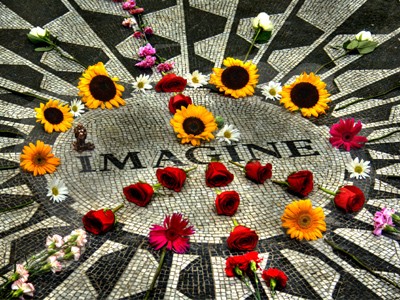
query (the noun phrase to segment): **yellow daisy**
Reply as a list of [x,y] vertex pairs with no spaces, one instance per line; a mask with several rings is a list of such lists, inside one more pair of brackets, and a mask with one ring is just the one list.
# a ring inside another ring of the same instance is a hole
[[33,176],[42,175],[47,173],[51,174],[51,173],[55,172],[56,168],[60,163],[60,159],[55,157],[53,153],[51,153],[52,149],[50,145],[44,144],[44,141],[37,140],[36,145],[30,142],[29,146],[24,146],[20,158],[20,165],[22,169],[29,172],[33,172]]
[[308,240],[315,240],[322,237],[322,232],[326,231],[325,216],[321,207],[318,207],[312,210],[312,205],[311,200],[308,199],[304,200],[294,201],[287,205],[281,218],[282,224],[283,227],[288,229],[286,234],[289,234],[291,238],[295,238],[299,240],[305,239]]
[[59,100],[54,100],[50,99],[46,104],[41,103],[39,108],[35,108],[37,122],[44,124],[44,128],[46,132],[51,133],[54,131],[59,132],[64,132],[71,128],[73,120],[73,115],[70,111],[70,107],[67,105],[59,104]]
[[279,102],[284,105],[284,107],[290,111],[300,110],[303,116],[308,117],[312,116],[317,117],[321,114],[326,112],[326,110],[330,107],[326,104],[331,101],[328,97],[331,96],[326,89],[326,85],[318,76],[313,73],[308,74],[304,72],[296,78],[295,82],[284,86],[281,92],[282,98]]
[[79,92],[78,95],[82,96],[82,102],[84,102],[88,108],[92,108],[94,109],[100,107],[103,109],[111,109],[114,107],[118,107],[121,105],[125,105],[125,101],[121,98],[124,87],[116,83],[119,79],[116,77],[110,78],[102,62],[100,62],[95,65],[91,66],[83,73],[78,85]]
[[235,98],[245,97],[254,94],[254,88],[258,82],[259,75],[257,74],[258,70],[256,65],[249,61],[245,63],[243,61],[229,57],[222,62],[227,68],[224,69],[220,68],[213,68],[214,73],[210,75],[210,79],[209,83],[214,85],[218,88],[220,92],[224,92],[225,95],[230,95]]
[[201,106],[197,106],[190,104],[187,108],[183,106],[177,110],[170,122],[174,130],[177,134],[177,138],[181,138],[181,144],[190,143],[194,146],[199,146],[202,139],[203,140],[209,141],[215,138],[212,132],[217,129],[217,125],[215,121],[214,116],[205,107]]

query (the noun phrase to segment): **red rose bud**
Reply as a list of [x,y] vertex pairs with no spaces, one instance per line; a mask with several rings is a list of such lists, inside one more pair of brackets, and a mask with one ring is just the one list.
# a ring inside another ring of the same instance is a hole
[[185,89],[187,82],[187,80],[182,77],[175,75],[177,74],[169,73],[171,74],[167,74],[156,84],[155,89],[158,92],[181,92]]
[[186,96],[182,94],[178,94],[176,95],[171,97],[169,103],[169,111],[173,114],[175,114],[177,109],[181,109],[182,106],[186,107],[190,104],[192,104],[192,99],[188,96]]
[[123,204],[122,204],[112,210],[110,209],[91,210],[84,215],[82,220],[84,227],[87,231],[92,233],[96,235],[103,234],[107,232],[113,228],[116,221],[115,214],[116,211],[123,207]]
[[157,170],[156,173],[157,178],[161,185],[176,192],[180,192],[185,182],[187,176],[185,171],[179,168],[173,167],[165,167],[167,168]]
[[147,205],[150,201],[154,193],[154,190],[152,186],[146,183],[138,182],[140,183],[133,184],[123,188],[123,192],[127,200],[128,201],[134,203],[139,206],[143,207]]
[[255,231],[251,229],[241,225],[237,225],[234,229],[230,234],[227,240],[227,244],[229,249],[233,250],[244,251],[249,251],[254,250],[257,245],[259,237]]
[[334,199],[335,206],[343,210],[347,213],[351,213],[360,211],[362,208],[365,202],[365,198],[364,194],[358,187],[354,186],[342,186],[336,194],[335,198]]
[[206,178],[206,185],[210,187],[221,187],[226,186],[233,181],[234,177],[234,175],[228,171],[224,164],[219,162],[210,162],[208,165],[205,176]]
[[278,269],[272,268],[267,269],[269,270],[264,270],[262,273],[262,277],[265,281],[268,287],[272,287],[271,288],[273,292],[276,287],[279,288],[283,288],[286,286],[288,278],[284,272]]
[[226,191],[217,195],[215,202],[216,209],[218,215],[222,215],[231,216],[235,214],[237,210],[240,203],[240,198],[239,194],[235,191]]
[[301,170],[303,171],[296,172],[288,176],[287,181],[289,187],[288,190],[294,193],[297,194],[303,198],[307,197],[309,193],[313,190],[313,173],[307,170]]
[[271,178],[272,176],[272,166],[269,162],[264,166],[263,167],[259,161],[251,161],[246,164],[245,169],[246,174],[245,176],[252,181],[259,184],[263,184],[266,180]]

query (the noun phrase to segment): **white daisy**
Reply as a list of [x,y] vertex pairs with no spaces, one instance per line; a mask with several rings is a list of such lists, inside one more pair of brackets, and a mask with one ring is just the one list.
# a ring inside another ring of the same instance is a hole
[[361,162],[357,156],[355,159],[346,164],[346,168],[350,174],[350,178],[363,179],[367,177],[369,177],[370,168],[369,164],[371,163],[369,161],[365,161],[361,158]]
[[189,73],[184,76],[185,79],[187,79],[187,85],[196,89],[197,88],[207,84],[208,82],[208,77],[197,70],[196,70],[191,74]]
[[61,202],[65,200],[68,194],[68,189],[63,181],[64,180],[54,178],[49,182],[48,187],[48,192],[47,194],[53,202]]
[[150,77],[151,76],[142,74],[135,78],[135,82],[133,84],[134,89],[135,87],[135,91],[141,92],[140,91],[145,93],[146,91],[146,89],[152,89],[152,87],[150,84],[151,82]]
[[266,87],[265,85],[262,89],[262,93],[265,97],[266,95],[266,99],[278,100],[282,97],[281,96],[280,92],[282,91],[282,87],[280,83],[278,82],[270,81]]
[[76,117],[81,116],[82,113],[84,113],[84,104],[79,100],[76,99],[72,101],[70,106],[71,112],[75,118]]
[[229,144],[231,144],[232,141],[239,141],[240,137],[240,133],[238,129],[233,125],[226,125],[217,133],[216,137],[219,142],[223,142],[224,141],[228,143]]

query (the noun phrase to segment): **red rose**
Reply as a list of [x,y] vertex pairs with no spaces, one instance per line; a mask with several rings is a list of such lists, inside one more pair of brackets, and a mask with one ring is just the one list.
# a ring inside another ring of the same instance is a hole
[[115,221],[115,216],[112,210],[106,209],[101,209],[96,211],[92,210],[88,212],[83,216],[82,221],[84,226],[87,231],[97,235],[99,234],[103,234],[107,232],[113,228]]
[[250,261],[243,255],[239,255],[241,256],[236,256],[228,257],[226,261],[226,266],[225,271],[227,276],[229,277],[233,277],[236,275],[235,268],[238,267],[243,273],[248,271]]
[[301,170],[303,171],[296,172],[288,176],[287,181],[289,185],[289,191],[293,192],[293,193],[297,194],[303,198],[307,197],[309,193],[313,190],[313,173],[307,170]]
[[365,202],[365,198],[364,194],[358,187],[354,186],[344,186],[339,189],[334,199],[334,202],[337,207],[344,210],[345,212],[350,213],[357,212],[361,210]]
[[147,205],[150,201],[154,193],[153,187],[150,185],[146,183],[142,183],[138,182],[140,183],[133,184],[123,188],[123,192],[125,196],[128,201],[134,203],[139,206],[143,207]]
[[205,176],[206,176],[206,185],[210,187],[220,187],[228,185],[229,183],[233,181],[234,177],[234,175],[228,171],[224,164],[219,162],[210,162],[208,165]]
[[270,287],[271,283],[271,280],[274,280],[275,282],[276,287],[280,287],[283,288],[285,287],[288,279],[284,272],[278,269],[272,268],[267,269],[269,270],[264,270],[262,273],[262,277],[265,281],[268,287]]
[[217,195],[215,202],[217,213],[218,215],[222,215],[231,216],[235,214],[240,203],[240,199],[239,194],[235,191],[226,191]]
[[271,178],[272,176],[272,166],[269,162],[264,166],[263,167],[259,161],[251,161],[247,163],[245,167],[246,177],[256,183],[258,183],[263,184],[266,180]]
[[186,107],[190,104],[192,104],[192,99],[189,97],[182,94],[178,94],[176,95],[171,97],[169,103],[169,111],[173,114],[175,114],[177,109],[179,109],[183,106]]
[[173,167],[167,167],[163,169],[159,169],[156,171],[156,175],[158,180],[163,186],[176,192],[180,192],[185,182],[187,176],[185,171],[179,168]]
[[166,75],[156,84],[155,89],[158,92],[181,92],[185,89],[187,82],[187,80],[182,77],[176,75],[176,74],[171,73]]
[[238,224],[230,234],[227,240],[228,248],[233,249],[231,250],[248,251],[254,250],[254,249],[257,245],[259,237],[258,236],[256,232],[244,226]]

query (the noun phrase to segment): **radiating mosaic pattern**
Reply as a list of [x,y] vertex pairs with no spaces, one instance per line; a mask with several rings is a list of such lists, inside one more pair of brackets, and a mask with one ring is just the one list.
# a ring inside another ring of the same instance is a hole
[[[154,292],[154,299],[252,299],[251,292],[238,279],[226,277],[224,270],[226,257],[239,254],[228,250],[226,241],[232,226],[231,218],[216,215],[214,206],[215,192],[206,186],[204,180],[205,163],[215,157],[226,163],[236,179],[223,190],[237,190],[242,198],[236,217],[239,222],[257,231],[260,237],[257,250],[263,258],[262,267],[281,268],[290,277],[286,289],[277,293],[274,299],[396,299],[400,291],[384,281],[375,277],[322,241],[307,242],[292,241],[281,227],[280,217],[286,205],[296,197],[269,181],[259,186],[245,179],[240,169],[228,163],[231,159],[244,163],[253,157],[273,164],[273,179],[283,180],[292,172],[306,168],[314,173],[315,183],[334,191],[343,184],[353,184],[362,189],[367,198],[365,207],[357,214],[344,214],[334,207],[328,195],[316,189],[309,195],[314,205],[323,207],[327,223],[326,237],[357,256],[382,275],[396,282],[400,281],[400,249],[398,236],[385,234],[381,237],[372,236],[374,213],[384,207],[400,208],[400,185],[398,180],[400,168],[400,134],[396,133],[367,145],[361,150],[345,152],[332,148],[328,141],[329,127],[341,118],[353,117],[364,124],[361,134],[371,139],[387,135],[397,130],[400,122],[399,89],[338,111],[334,110],[356,99],[379,94],[400,84],[400,60],[398,56],[400,32],[400,3],[394,0],[349,0],[331,1],[303,0],[265,1],[191,0],[137,1],[145,9],[144,20],[153,27],[155,34],[150,40],[161,56],[176,63],[176,73],[183,75],[197,69],[207,75],[228,56],[244,59],[252,38],[251,19],[263,10],[270,15],[276,27],[268,44],[256,45],[249,57],[258,65],[260,80],[254,96],[238,100],[225,98],[206,87],[196,90],[188,88],[184,91],[198,104],[205,105],[213,114],[223,116],[227,123],[235,124],[242,133],[241,141],[230,146],[213,141],[198,148],[180,144],[172,130],[167,105],[170,95],[150,91],[146,94],[134,93],[131,83],[143,71],[136,68],[138,41],[132,38],[132,31],[120,25],[128,13],[111,0],[43,0],[38,3],[2,0],[0,6],[0,167],[15,167],[0,171],[0,210],[34,200],[31,206],[15,211],[0,214],[0,274],[7,274],[14,263],[41,250],[48,234],[65,234],[82,225],[81,218],[88,210],[115,206],[123,201],[122,187],[141,180],[156,184],[155,170],[160,167],[177,165],[186,168],[198,165],[180,193],[167,191],[165,196],[156,197],[145,209],[125,201],[125,207],[117,213],[119,220],[114,230],[102,236],[91,235],[83,256],[57,275],[47,274],[35,280],[35,299],[143,299],[161,256],[149,246],[147,236],[151,224],[162,222],[164,215],[178,210],[188,217],[196,229],[187,254],[168,253]],[[39,106],[39,99],[10,92],[12,90],[69,102],[77,96],[77,83],[84,68],[53,53],[35,52],[26,35],[34,25],[46,28],[58,37],[62,50],[88,65],[103,61],[110,75],[119,77],[126,89],[123,95],[128,105],[111,111],[87,110],[74,124],[82,123],[88,129],[88,140],[96,145],[95,151],[78,153],[72,149],[73,132],[47,134],[35,119],[34,108]],[[349,55],[323,68],[319,73],[332,97],[331,107],[326,115],[309,120],[285,110],[277,103],[262,96],[261,88],[270,81],[289,82],[303,71],[310,72],[344,52],[336,47],[362,30],[370,30],[380,46],[370,55]],[[39,139],[51,144],[63,165],[51,176],[35,177],[19,170],[19,156],[23,146]],[[346,161],[356,157],[371,161],[371,176],[364,180],[352,180],[345,168]],[[71,192],[63,203],[54,203],[46,197],[46,183],[53,177],[62,178]],[[272,299],[269,289],[263,282],[260,289],[262,299]],[[154,82],[162,77],[157,73],[147,72]]]

